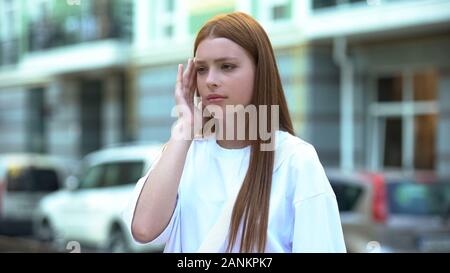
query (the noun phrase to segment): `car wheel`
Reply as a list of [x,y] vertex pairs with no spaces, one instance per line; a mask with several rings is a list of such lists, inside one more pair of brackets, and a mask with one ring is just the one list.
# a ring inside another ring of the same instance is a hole
[[58,239],[54,230],[51,226],[47,221],[44,221],[38,228],[36,234],[36,238],[43,243],[46,244],[49,249],[49,251],[58,251],[56,252],[64,251],[63,246],[63,242],[59,239]]
[[107,248],[107,252],[114,253],[124,253],[129,252],[129,248],[128,243],[124,234],[120,229],[116,228],[111,232]]
[[38,229],[37,230],[37,237],[40,241],[48,243],[53,242],[55,238],[55,234],[49,223],[46,221],[45,221],[41,224],[40,224]]

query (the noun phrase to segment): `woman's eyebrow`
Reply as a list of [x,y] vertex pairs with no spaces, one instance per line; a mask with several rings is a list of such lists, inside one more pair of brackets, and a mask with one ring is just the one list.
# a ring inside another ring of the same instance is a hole
[[[221,57],[223,58],[214,59],[213,62],[216,63],[227,61],[237,61],[238,59],[239,58],[231,57]],[[201,59],[195,58],[195,62],[196,64],[199,63],[206,63],[206,61]]]

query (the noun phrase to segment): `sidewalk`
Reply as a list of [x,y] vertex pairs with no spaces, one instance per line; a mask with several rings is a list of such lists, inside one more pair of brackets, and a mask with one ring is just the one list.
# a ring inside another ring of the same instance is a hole
[[15,237],[0,236],[0,253],[10,252],[19,253],[54,253],[58,251],[52,249],[50,245],[35,240]]

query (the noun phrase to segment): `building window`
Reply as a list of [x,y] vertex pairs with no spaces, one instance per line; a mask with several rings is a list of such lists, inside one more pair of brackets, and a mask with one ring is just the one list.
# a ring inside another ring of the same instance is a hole
[[173,13],[175,10],[175,0],[166,0],[165,3],[165,11],[171,13]]
[[402,77],[400,76],[391,76],[387,77],[383,77],[378,79],[377,97],[377,101],[380,102],[397,102],[402,101],[403,96],[402,95]]
[[415,153],[414,160],[414,167],[418,169],[434,169],[436,156],[435,151],[436,144],[437,120],[437,116],[434,114],[429,114],[427,115],[421,115],[415,116],[414,124],[415,130],[414,135],[415,133],[414,148]]
[[421,101],[421,100],[425,101],[434,100],[436,99],[437,83],[436,78],[436,74],[431,71],[426,71],[428,72],[414,74],[413,77],[413,89],[414,95],[413,99],[416,101]]
[[116,0],[113,4],[113,17],[111,20],[114,27],[114,34],[118,37],[127,41],[131,41],[133,34],[133,26],[134,8],[134,4],[132,0]]
[[337,5],[337,1],[335,0],[312,0],[312,5],[313,9],[320,9],[330,7],[336,6]]
[[288,18],[288,7],[286,4],[282,4],[280,5],[276,5],[272,7],[272,20],[275,21],[284,19]]
[[19,45],[17,26],[17,11],[18,13],[17,7],[14,1],[10,0],[4,0],[0,2],[0,65],[5,65],[14,64],[18,62],[20,46]]
[[384,120],[384,129],[383,136],[385,144],[384,145],[384,151],[383,166],[388,167],[395,167],[402,168],[402,137],[403,139],[402,130],[402,119],[398,117],[389,117]]
[[339,7],[348,6],[348,5],[364,3],[369,4],[372,2],[369,0],[312,0],[312,6],[313,10],[318,10],[326,8]]
[[261,20],[264,22],[273,23],[284,22],[291,18],[291,0],[275,0],[271,1],[265,0],[261,0],[259,5],[259,9]]
[[175,33],[175,29],[176,25],[175,26],[177,0],[166,0],[164,1],[157,1],[156,3],[155,16],[156,20],[155,22],[157,26],[156,33],[157,38],[162,39],[170,39],[174,37]]
[[433,70],[406,72],[395,75],[382,76],[376,79],[376,89],[374,101],[370,107],[372,122],[373,138],[372,161],[372,166],[377,169],[390,168],[398,168],[406,170],[419,169],[435,169],[437,121],[437,73]]
[[164,37],[168,37],[168,38],[173,36],[174,32],[173,34],[173,25],[166,25],[164,28]]
[[46,119],[48,112],[46,108],[45,99],[45,89],[41,87],[37,88],[33,88],[28,91],[27,124],[26,122],[27,136],[27,151],[34,153],[44,153],[47,151],[46,138]]

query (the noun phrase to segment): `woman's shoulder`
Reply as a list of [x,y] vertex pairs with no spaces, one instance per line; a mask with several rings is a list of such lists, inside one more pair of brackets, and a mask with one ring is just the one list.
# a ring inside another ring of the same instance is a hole
[[303,139],[288,132],[279,130],[281,131],[277,131],[278,143],[276,144],[280,146],[278,147],[288,147],[293,148],[297,150],[306,149],[314,149],[313,145]]
[[277,137],[277,141],[275,154],[276,160],[276,165],[288,165],[291,167],[297,168],[301,167],[305,164],[311,163],[317,163],[318,157],[316,150],[313,145],[302,139],[287,132],[283,131],[278,131]]
[[276,152],[280,158],[278,164],[280,164],[279,168],[284,168],[287,177],[283,180],[290,181],[293,188],[295,201],[305,200],[306,199],[324,193],[331,193],[332,191],[324,170],[314,146],[306,141],[296,136],[294,136],[284,131],[280,139],[281,142],[279,148]]

